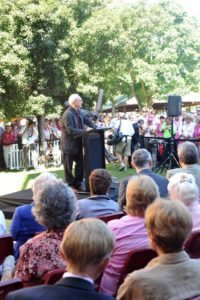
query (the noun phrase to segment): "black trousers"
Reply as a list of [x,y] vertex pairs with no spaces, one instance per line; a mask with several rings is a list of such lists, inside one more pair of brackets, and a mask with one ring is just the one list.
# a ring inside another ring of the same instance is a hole
[[[79,152],[75,155],[67,154],[69,153],[63,153],[63,157],[64,173],[66,181],[69,185],[74,185],[72,186],[78,187],[81,185],[83,178],[84,174],[83,161],[83,156],[82,147]],[[73,163],[75,163],[75,165],[74,176],[72,171],[73,166]]]

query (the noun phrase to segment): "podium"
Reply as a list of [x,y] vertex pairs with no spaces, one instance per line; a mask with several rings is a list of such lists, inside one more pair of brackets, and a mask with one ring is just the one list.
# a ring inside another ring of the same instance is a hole
[[105,169],[106,165],[105,164],[105,151],[104,136],[104,132],[108,130],[110,130],[110,128],[101,128],[97,129],[92,129],[88,131],[82,136],[83,146],[84,167],[85,179],[86,191],[89,192],[89,178],[90,174],[94,169],[101,168]]

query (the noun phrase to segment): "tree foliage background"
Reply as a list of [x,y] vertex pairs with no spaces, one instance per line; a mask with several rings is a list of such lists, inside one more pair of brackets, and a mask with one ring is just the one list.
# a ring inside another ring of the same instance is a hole
[[191,91],[199,92],[200,72],[200,28],[196,20],[188,15],[180,6],[173,1],[165,0],[149,5],[144,1],[135,2],[131,5],[121,5],[115,6],[112,1],[100,0],[1,0],[0,11],[0,111],[5,117],[33,114],[40,115],[52,112],[60,113],[63,103],[71,93],[77,92],[83,96],[86,108],[92,108],[97,97],[99,88],[103,88],[105,92],[105,100],[113,101],[120,95],[135,96],[140,108],[145,105],[150,106],[154,97],[162,98],[171,93],[185,94]]

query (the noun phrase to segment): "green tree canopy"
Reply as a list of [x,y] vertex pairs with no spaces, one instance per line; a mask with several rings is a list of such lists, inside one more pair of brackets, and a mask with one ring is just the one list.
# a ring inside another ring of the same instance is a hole
[[85,98],[86,107],[91,109],[97,97],[99,87],[105,90],[105,100],[113,100],[119,95],[135,96],[140,107],[151,104],[153,98],[165,97],[170,93],[186,94],[190,91],[199,91],[200,73],[200,34],[199,25],[195,19],[188,16],[184,10],[173,1],[165,0],[149,5],[144,1],[139,1],[132,5],[115,7],[105,0],[2,0],[0,11],[0,111],[7,116],[23,114],[44,114],[58,110],[58,106],[63,103],[71,93],[77,92]]

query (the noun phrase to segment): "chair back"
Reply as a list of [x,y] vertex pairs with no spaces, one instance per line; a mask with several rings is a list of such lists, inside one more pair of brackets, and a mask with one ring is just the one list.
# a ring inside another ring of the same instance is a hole
[[61,279],[63,274],[64,274],[65,271],[66,273],[66,268],[60,268],[58,269],[52,270],[46,273],[45,276],[45,280],[44,284],[50,285],[54,284],[59,280]]
[[122,270],[121,273],[119,281],[118,287],[122,284],[126,276],[130,273],[136,270],[138,270],[144,268],[148,263],[150,261],[154,258],[158,256],[157,254],[158,253],[151,249],[147,249],[143,250],[139,250],[135,251],[135,250],[129,252],[129,253],[126,260]]
[[23,284],[21,280],[22,279],[16,278],[2,282],[0,282],[0,300],[4,300],[7,294],[10,292],[23,288]]
[[13,255],[14,251],[13,250],[13,239],[11,235],[5,234],[6,235],[1,235],[0,238],[0,264],[2,264],[5,258],[9,255]]
[[197,231],[192,232],[188,239],[186,241],[184,245],[184,249],[188,254],[190,257],[195,259],[200,258],[200,230],[195,230]]
[[124,212],[117,212],[119,213],[110,214],[101,216],[97,216],[97,218],[105,222],[106,223],[107,223],[112,220],[117,219],[119,219],[125,215]]

